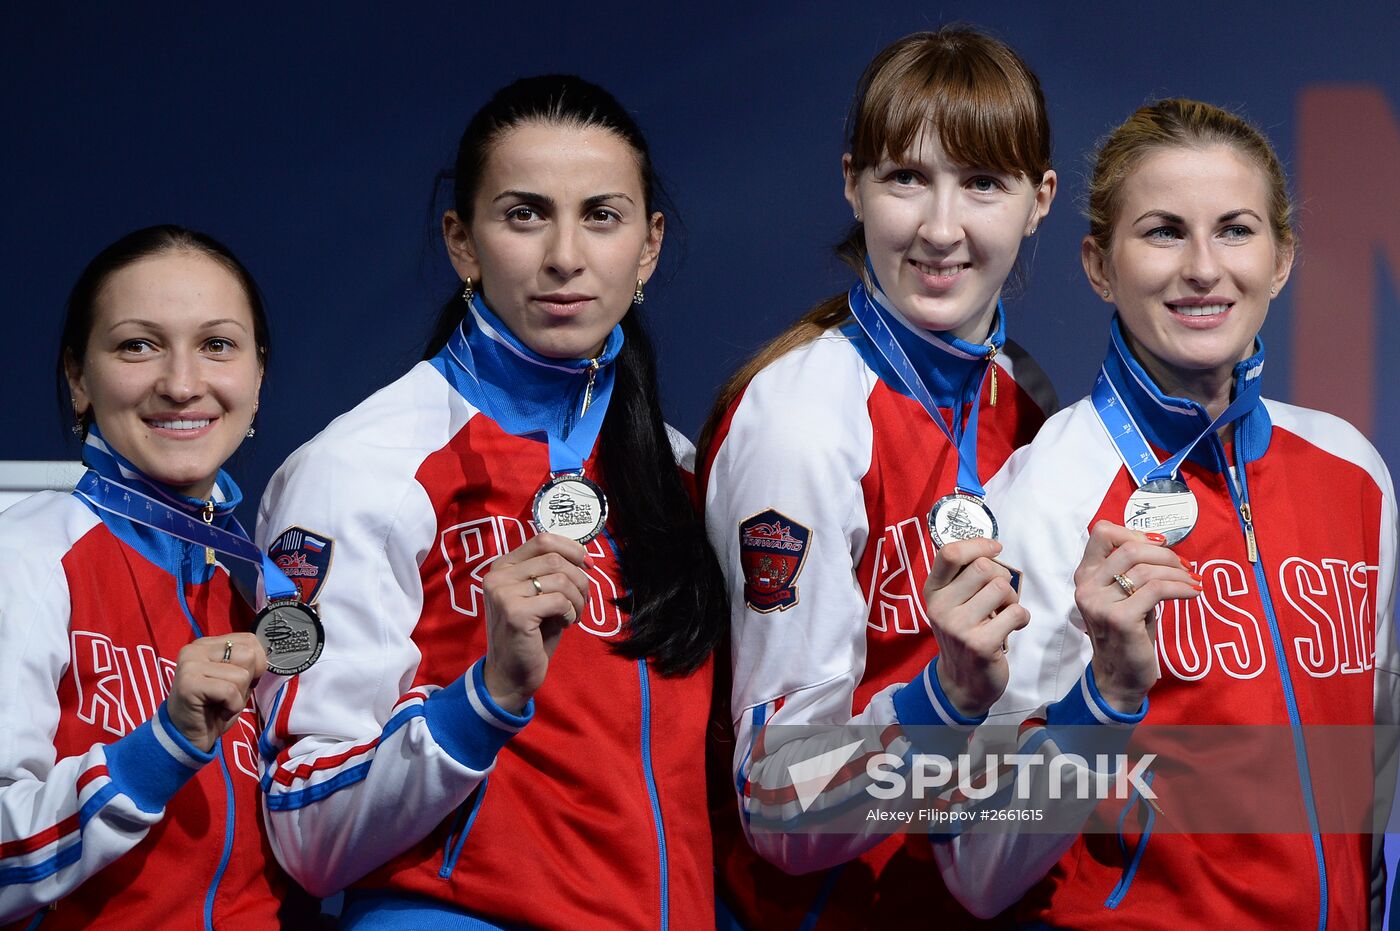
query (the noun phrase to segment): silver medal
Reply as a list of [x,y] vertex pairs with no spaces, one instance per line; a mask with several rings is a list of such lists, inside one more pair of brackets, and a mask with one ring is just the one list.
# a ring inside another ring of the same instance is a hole
[[315,609],[294,599],[271,601],[255,618],[253,632],[264,647],[268,660],[268,671],[276,675],[291,676],[309,669],[318,659],[322,651],[324,636],[323,628]]
[[538,490],[532,508],[534,519],[540,532],[555,533],[586,544],[602,533],[607,517],[607,501],[604,492],[597,484],[577,472],[554,477]]
[[1124,511],[1124,526],[1140,532],[1161,534],[1166,537],[1167,546],[1175,545],[1189,534],[1197,522],[1199,511],[1195,496],[1184,483],[1177,479],[1163,478],[1145,483],[1130,496]]
[[954,542],[976,538],[996,539],[998,530],[996,519],[983,499],[961,492],[955,492],[938,500],[929,512],[927,520],[930,536],[935,545],[940,548]]

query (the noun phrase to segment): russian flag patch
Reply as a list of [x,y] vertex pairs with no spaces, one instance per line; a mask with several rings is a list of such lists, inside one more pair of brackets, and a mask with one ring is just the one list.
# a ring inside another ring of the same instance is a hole
[[313,604],[328,574],[332,559],[334,540],[323,534],[318,535],[299,527],[291,527],[284,531],[269,548],[268,555],[297,587],[300,600],[305,604]]

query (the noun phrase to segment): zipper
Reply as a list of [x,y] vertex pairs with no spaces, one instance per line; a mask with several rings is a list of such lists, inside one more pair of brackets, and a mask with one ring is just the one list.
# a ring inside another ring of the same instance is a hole
[[[205,503],[201,511],[201,515],[202,519],[207,526],[212,526],[215,510],[213,499],[212,498]],[[215,554],[213,549],[207,546],[204,548],[205,564],[211,566],[215,564]]]
[[[1134,880],[1152,833],[1158,809],[1144,796],[1140,798],[1138,790],[1134,788],[1133,792],[1121,812],[1118,821],[1117,839],[1124,862],[1123,873],[1104,904],[1106,908],[1115,909],[1121,904]],[[1146,811],[1146,819],[1132,854],[1128,854],[1124,833],[1124,825],[1128,813],[1138,806],[1139,802],[1147,802]],[[1150,786],[1155,776],[1155,772],[1147,772],[1144,777],[1145,783]]]
[[[219,863],[206,893],[203,914],[205,928],[209,931],[214,929],[213,912],[217,891],[231,857],[236,827],[235,792],[230,770],[223,752],[222,739],[214,741],[214,752],[219,764],[224,783],[226,809],[224,842]],[[180,607],[196,638],[201,638],[203,634],[189,607],[185,593],[185,582],[183,578],[185,559],[180,558],[176,567],[177,597]],[[206,511],[212,512],[212,502],[206,505]]]
[[1226,470],[1227,487],[1238,510],[1249,556],[1262,602],[1283,689],[1297,765],[1304,794],[1319,881],[1320,906],[1317,924],[1319,931],[1326,929],[1329,904],[1327,873],[1308,758],[1303,736],[1302,725],[1283,641],[1262,561],[1259,556],[1250,506],[1246,470],[1238,438],[1235,446],[1236,470],[1233,476]]
[[985,359],[989,367],[990,385],[990,406],[995,407],[997,402],[997,381],[996,368],[994,360],[999,350],[990,340],[986,344],[988,353]]
[[1242,498],[1238,508],[1243,524],[1247,548],[1247,554],[1249,561],[1253,564],[1258,564],[1258,553],[1250,507],[1247,499]]
[[648,670],[645,660],[637,660],[640,684],[641,708],[641,745],[644,774],[655,826],[659,855],[660,877],[660,931],[669,931],[669,905],[667,849],[659,797],[652,764],[651,741],[651,707]]
[[586,384],[579,416],[582,417],[587,411],[592,401],[592,396],[597,373],[601,365],[601,356],[590,360],[588,367],[588,378]]
[[489,776],[478,785],[472,796],[458,808],[458,815],[444,845],[443,864],[438,873],[440,879],[449,879],[454,872],[463,847],[478,815],[483,802],[489,779]]

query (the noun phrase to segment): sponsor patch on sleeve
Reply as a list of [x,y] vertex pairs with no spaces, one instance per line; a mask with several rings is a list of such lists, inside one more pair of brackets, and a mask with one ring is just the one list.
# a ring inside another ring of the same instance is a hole
[[799,597],[796,581],[804,564],[812,533],[810,529],[775,510],[767,509],[744,520],[739,524],[740,558],[745,578],[745,602],[752,610],[762,613],[785,610],[797,604]]
[[269,548],[268,555],[297,587],[300,600],[307,605],[314,603],[327,576],[330,568],[334,542],[330,537],[298,527],[291,527],[284,531]]

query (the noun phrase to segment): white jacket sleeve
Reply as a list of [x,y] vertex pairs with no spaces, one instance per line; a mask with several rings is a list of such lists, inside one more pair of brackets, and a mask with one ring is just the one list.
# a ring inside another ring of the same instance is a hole
[[[1020,821],[999,822],[992,830],[966,832],[934,847],[948,889],[974,914],[989,918],[1018,901],[1069,849],[1098,802],[1063,789],[1080,778],[1079,768],[1057,764],[1121,752],[1147,711],[1147,703],[1133,716],[1116,712],[1098,695],[1089,666],[1092,649],[1073,598],[1073,574],[1088,541],[1088,525],[1118,471],[1118,460],[1102,438],[1102,430],[1081,402],[1049,419],[1031,445],[1018,450],[987,484],[988,497],[998,514],[1007,515],[1001,538],[1004,548],[1000,558],[1024,571],[1020,601],[1030,614],[1030,624],[1009,638],[1010,679],[1005,693],[991,710],[986,727],[974,740],[974,752],[1019,753],[1027,757],[1016,769],[1026,773],[1025,791],[1018,789],[1006,806],[1044,813],[1048,822],[1065,830],[1052,834],[1044,823],[1023,832],[1010,828]],[[1056,768],[1043,764],[1056,758]]]
[[[928,752],[958,753],[976,722],[960,718],[941,698],[928,669],[912,684],[897,683],[879,692],[862,708],[853,707],[855,690],[865,671],[868,604],[855,570],[869,537],[861,483],[872,456],[871,423],[864,404],[874,379],[843,338],[825,337],[791,353],[760,373],[746,390],[711,467],[707,484],[706,523],[725,573],[731,603],[733,687],[731,703],[736,744],[733,772],[739,812],[749,842],[760,855],[790,873],[805,873],[848,861],[888,837],[891,827],[870,820],[856,833],[820,833],[783,827],[818,820],[826,812],[879,803],[866,792],[866,760],[871,753],[904,751],[909,743],[899,725],[931,725],[927,730],[947,736]],[[859,743],[848,725],[869,725],[869,739]],[[785,725],[807,725],[794,735]]]
[[[61,718],[57,691],[69,665],[70,598],[61,559],[71,543],[97,520],[65,496],[41,495],[14,505],[0,520],[0,727],[0,925],[24,917],[70,893],[90,877],[138,845],[163,816],[166,803],[212,756],[193,747],[172,725],[163,703],[155,717],[108,744],[96,744],[80,755],[58,759],[53,741]],[[91,707],[92,714],[125,713],[99,703]]]
[[264,803],[274,852],[288,872],[313,894],[326,895],[339,890],[420,841],[475,790],[493,766],[497,751],[530,720],[533,702],[517,717],[494,705],[482,682],[479,661],[453,682],[413,686],[420,655],[411,637],[423,606],[419,567],[436,538],[436,515],[391,432],[395,427],[383,417],[373,439],[347,437],[342,420],[290,458],[269,484],[259,516],[258,543],[265,550],[288,530],[296,530],[332,549],[316,599],[327,638],[317,665],[290,680],[268,676],[258,686],[258,704],[263,715]]

